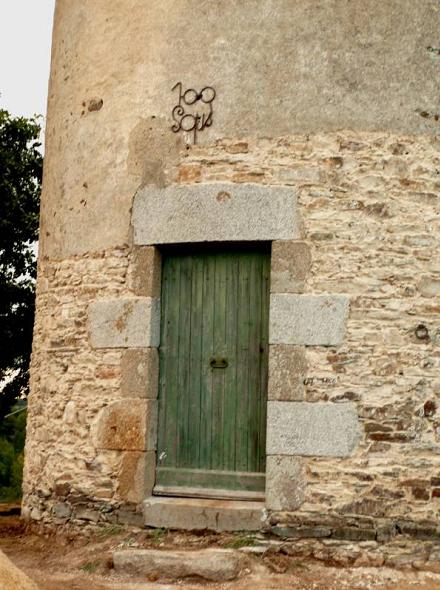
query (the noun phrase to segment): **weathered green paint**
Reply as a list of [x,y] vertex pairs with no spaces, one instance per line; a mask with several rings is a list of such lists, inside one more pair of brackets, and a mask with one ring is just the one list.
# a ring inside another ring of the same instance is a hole
[[267,246],[223,248],[164,254],[162,289],[162,316],[160,362],[158,460],[156,492],[165,493],[167,488],[197,488],[235,490],[258,492],[264,488],[267,380],[270,254]]

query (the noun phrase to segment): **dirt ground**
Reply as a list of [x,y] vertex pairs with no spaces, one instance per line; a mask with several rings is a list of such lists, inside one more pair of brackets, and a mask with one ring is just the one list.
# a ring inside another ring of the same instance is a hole
[[328,567],[315,561],[301,560],[284,555],[252,556],[250,567],[237,581],[219,584],[182,581],[172,583],[162,583],[156,580],[135,580],[117,575],[113,569],[111,556],[113,549],[127,547],[150,547],[158,549],[171,547],[175,549],[194,549],[210,546],[237,548],[248,544],[245,536],[208,533],[199,535],[164,531],[132,531],[128,533],[117,526],[110,526],[99,534],[89,538],[41,535],[28,532],[17,514],[0,515],[0,549],[20,568],[44,590],[163,590],[181,588],[185,590],[198,590],[203,587],[219,590],[279,590],[283,589],[302,590],[415,590],[440,590],[440,575],[413,571],[400,571],[387,568],[342,568]]

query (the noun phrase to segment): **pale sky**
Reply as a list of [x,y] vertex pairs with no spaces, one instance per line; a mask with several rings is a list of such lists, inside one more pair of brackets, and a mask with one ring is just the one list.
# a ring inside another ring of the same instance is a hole
[[0,107],[8,110],[14,115],[32,116],[34,114],[46,115],[47,90],[50,65],[50,54],[52,25],[55,0],[0,0]]

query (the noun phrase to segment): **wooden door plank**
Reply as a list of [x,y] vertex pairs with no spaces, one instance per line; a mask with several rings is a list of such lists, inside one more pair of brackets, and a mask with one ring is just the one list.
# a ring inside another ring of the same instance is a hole
[[226,332],[227,352],[229,361],[229,365],[225,375],[225,415],[228,417],[224,424],[224,460],[223,469],[234,471],[236,468],[237,406],[237,372],[238,368],[237,357],[237,320],[239,261],[239,257],[231,254],[227,265],[226,304]]
[[[228,256],[222,253],[213,258],[214,272],[215,276],[213,342],[213,357],[220,359],[227,359],[226,336],[226,269],[228,262]],[[212,375],[212,394],[213,398],[212,411],[212,456],[211,469],[222,469],[224,457],[224,423],[229,417],[225,415],[224,407],[225,403],[225,376],[229,368],[215,368],[211,367]]]
[[182,468],[178,469],[168,468],[160,468],[161,477],[160,480],[162,486],[176,486],[180,485],[185,486],[189,485],[193,486],[230,488],[235,489],[252,490],[256,491],[261,490],[261,486],[264,481],[264,473],[243,472],[231,471],[221,471],[209,469],[190,469]]
[[178,382],[176,385],[178,412],[178,456],[177,467],[189,467],[192,463],[192,457],[191,440],[189,424],[190,397],[191,395],[189,377],[191,342],[191,318],[192,296],[192,270],[193,258],[190,256],[185,256],[180,259],[179,269],[180,273],[179,296],[176,303],[179,307],[178,344]]
[[215,300],[215,268],[209,256],[205,256],[203,261],[204,269],[202,290],[203,294],[202,349],[202,383],[203,391],[201,407],[201,426],[200,430],[201,434],[199,443],[200,447],[200,468],[211,469],[212,453],[212,373],[209,361],[213,353],[214,310]]
[[165,281],[162,286],[165,294],[166,322],[162,320],[163,327],[162,331],[163,343],[161,347],[162,373],[165,377],[162,381],[160,401],[164,416],[163,430],[161,430],[161,449],[160,456],[162,465],[176,465],[178,457],[178,412],[177,399],[178,367],[178,341],[179,307],[173,295],[180,292],[180,274],[178,265],[175,259],[171,258],[166,261],[164,268]]
[[245,253],[240,257],[239,268],[237,306],[237,388],[236,423],[237,427],[236,448],[236,460],[235,469],[238,471],[248,471],[247,456],[248,438],[247,434],[248,426],[248,401],[249,393],[248,389],[249,361],[249,326],[250,322],[249,313],[249,278],[250,256]]
[[170,294],[170,290],[168,286],[169,278],[169,269],[170,261],[167,259],[163,261],[161,299],[161,345],[159,349],[159,380],[158,403],[158,433],[157,448],[159,449],[157,463],[159,467],[163,461],[163,455],[167,446],[167,414],[166,389],[169,370],[168,366],[170,355],[167,346],[168,338],[168,332],[170,308],[170,303],[169,298]]
[[249,396],[247,418],[248,416],[248,435],[247,458],[248,469],[252,471],[258,471],[258,461],[259,447],[258,432],[259,428],[258,417],[259,404],[257,402],[260,392],[260,355],[259,351],[260,345],[261,317],[261,290],[262,256],[254,255],[250,262],[250,269],[249,316],[250,320],[249,325],[249,371],[248,378]]
[[203,419],[201,412],[203,388],[202,383],[203,348],[202,336],[203,308],[203,275],[204,269],[202,256],[194,256],[193,261],[191,323],[190,364],[189,389],[190,401],[190,410],[189,433],[192,452],[192,464],[197,467],[200,467],[201,420]]

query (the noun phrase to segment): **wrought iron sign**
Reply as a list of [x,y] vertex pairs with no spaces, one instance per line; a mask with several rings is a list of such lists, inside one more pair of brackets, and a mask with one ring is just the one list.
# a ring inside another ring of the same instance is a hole
[[175,134],[181,131],[193,133],[193,142],[197,144],[197,134],[206,128],[211,126],[213,121],[213,102],[216,96],[216,91],[211,87],[207,86],[203,88],[199,92],[194,89],[189,88],[184,91],[182,83],[178,82],[172,89],[172,91],[178,90],[178,102],[172,111],[172,117],[174,122],[171,128]]

